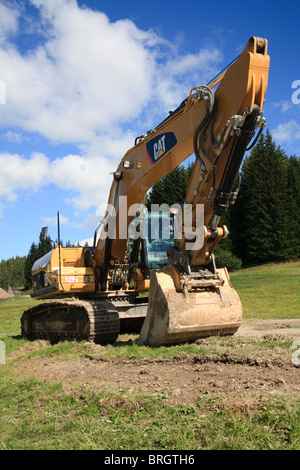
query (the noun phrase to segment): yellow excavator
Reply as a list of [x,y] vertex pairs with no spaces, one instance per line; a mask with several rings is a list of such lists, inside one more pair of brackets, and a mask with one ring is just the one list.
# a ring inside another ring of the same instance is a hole
[[[24,312],[21,321],[22,334],[28,338],[69,339],[84,339],[100,343],[115,342],[121,332],[138,332],[137,344],[153,345],[175,344],[209,336],[234,334],[242,323],[242,307],[238,295],[231,285],[227,268],[217,269],[213,252],[216,246],[228,233],[226,226],[219,227],[220,219],[236,199],[239,171],[245,152],[255,144],[265,124],[265,119],[262,115],[268,81],[269,61],[266,38],[251,37],[244,50],[236,60],[207,85],[195,87],[177,109],[154,129],[136,138],[135,144],[124,156],[114,174],[105,215],[95,230],[93,247],[62,247],[59,240],[55,248],[36,262],[32,269],[33,289],[32,298],[46,300]],[[179,207],[164,208],[147,212],[144,205],[145,196],[151,187],[193,154],[195,159],[183,210]],[[41,240],[47,235],[44,227]]]

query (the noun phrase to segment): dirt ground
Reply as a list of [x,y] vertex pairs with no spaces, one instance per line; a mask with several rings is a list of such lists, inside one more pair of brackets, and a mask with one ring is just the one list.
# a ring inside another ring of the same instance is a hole
[[[101,355],[101,345],[93,345],[93,352],[65,362],[54,360],[50,358],[37,357],[15,362],[14,366],[26,376],[33,376],[39,379],[49,381],[61,381],[66,390],[76,383],[82,384],[89,383],[94,391],[106,389],[115,391],[119,390],[129,393],[150,393],[164,398],[169,404],[194,404],[203,395],[215,394],[224,395],[234,403],[242,399],[251,402],[251,396],[270,394],[300,395],[300,367],[292,361],[292,349],[289,360],[277,356],[273,358],[246,357],[237,350],[228,354],[197,356],[176,357],[165,359],[148,358],[140,360],[122,359],[108,359]],[[249,338],[277,340],[291,339],[300,341],[300,320],[276,320],[244,323],[235,335],[242,337]],[[10,356],[12,358],[23,353],[18,351]]]
[[249,321],[244,321],[241,326],[235,334],[237,336],[268,338],[274,337],[274,339],[282,337],[282,339],[291,339],[300,340],[300,319],[292,319],[290,320],[271,320]]

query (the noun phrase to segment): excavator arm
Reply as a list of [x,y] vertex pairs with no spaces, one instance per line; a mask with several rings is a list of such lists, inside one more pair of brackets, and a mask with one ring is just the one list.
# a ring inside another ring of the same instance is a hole
[[[264,125],[262,114],[268,79],[269,61],[266,39],[251,37],[241,55],[226,71],[219,79],[219,84],[216,80],[209,86],[196,87],[178,109],[153,130],[137,139],[135,146],[126,153],[114,174],[114,178],[109,197],[109,207],[113,208],[115,224],[115,237],[108,242],[105,222],[95,253],[96,265],[103,266],[112,258],[124,260],[127,243],[127,228],[134,215],[134,211],[127,210],[143,203],[145,195],[152,186],[194,153],[196,159],[185,202],[192,207],[191,227],[181,231],[182,237],[175,242],[176,251],[189,256],[186,262],[191,266],[198,266],[208,264],[212,253],[218,241],[227,235],[226,228],[217,228],[220,217],[226,213],[230,203],[234,202],[236,195],[233,189],[245,151],[257,128]],[[191,240],[191,233],[196,231],[197,219],[196,205],[204,205],[205,242],[200,250],[187,250],[186,242]],[[210,88],[219,85],[215,93]],[[211,227],[207,226],[214,215]]]

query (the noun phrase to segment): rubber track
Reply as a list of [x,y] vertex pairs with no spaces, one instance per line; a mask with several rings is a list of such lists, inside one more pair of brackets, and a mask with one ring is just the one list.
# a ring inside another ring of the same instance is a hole
[[21,319],[21,327],[22,335],[29,338],[45,338],[50,340],[71,339],[83,339],[97,343],[113,343],[118,337],[120,330],[120,322],[118,313],[113,304],[103,301],[91,301],[69,300],[51,301],[45,302],[25,311]]

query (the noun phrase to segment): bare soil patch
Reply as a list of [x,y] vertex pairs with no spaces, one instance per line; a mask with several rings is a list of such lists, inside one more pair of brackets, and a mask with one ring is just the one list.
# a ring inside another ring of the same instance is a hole
[[[245,357],[236,353],[201,356],[181,356],[164,359],[150,358],[138,360],[123,359],[111,360],[98,354],[102,347],[95,345],[95,354],[85,354],[75,359],[63,361],[47,357],[34,357],[15,362],[14,367],[26,377],[33,377],[47,381],[62,381],[66,390],[74,384],[79,384],[89,383],[95,391],[104,389],[123,391],[127,393],[148,393],[163,397],[171,404],[194,404],[204,395],[212,394],[225,395],[227,399],[238,400],[242,397],[249,397],[259,394],[270,394],[299,395],[300,389],[300,368],[295,366],[291,360],[276,358],[263,358]],[[244,324],[237,333],[239,336],[275,339],[300,338],[300,320],[280,320],[270,322],[264,321]],[[7,358],[11,359],[22,354],[19,350]]]
[[290,319],[288,320],[271,320],[249,321],[244,321],[241,326],[236,333],[236,336],[254,337],[261,338],[271,339],[273,337],[276,339],[280,339],[280,336],[283,339],[300,339],[300,319]]

